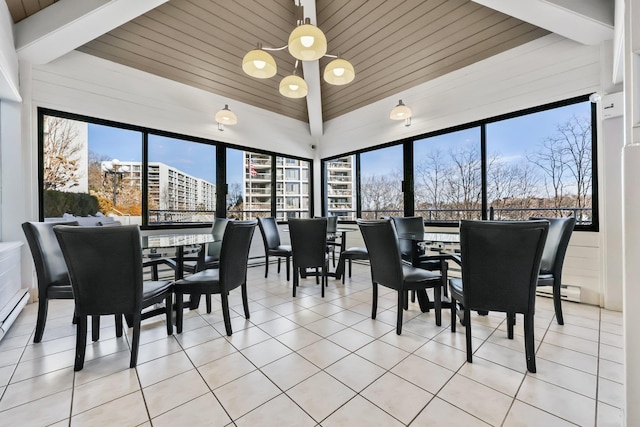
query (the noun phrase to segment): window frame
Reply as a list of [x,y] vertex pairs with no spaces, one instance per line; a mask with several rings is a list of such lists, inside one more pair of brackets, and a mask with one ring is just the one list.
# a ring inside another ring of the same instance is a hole
[[[480,120],[413,136],[321,159],[322,180],[321,187],[321,211],[326,215],[328,211],[327,200],[328,185],[326,172],[328,163],[347,156],[355,156],[356,217],[361,218],[360,154],[392,146],[403,145],[404,155],[403,187],[404,195],[404,216],[414,216],[415,208],[413,150],[414,141],[479,127],[480,129],[480,148],[482,168],[481,172],[482,176],[481,215],[483,220],[488,219],[489,209],[487,198],[487,137],[486,126],[493,123],[589,101],[590,93],[563,100],[524,109]],[[597,115],[597,105],[591,102],[590,106],[591,132],[591,174],[592,220],[591,224],[576,224],[576,231],[584,231],[599,232],[599,227],[598,166]],[[426,222],[426,225],[436,227],[449,227],[457,225],[455,221],[447,222]]]
[[[148,186],[149,134],[170,138],[178,139],[191,142],[216,146],[216,198],[215,217],[226,217],[226,195],[227,191],[226,172],[227,168],[226,155],[226,148],[257,153],[271,156],[272,165],[276,165],[276,157],[308,162],[309,168],[309,199],[313,200],[314,194],[313,175],[313,159],[279,153],[257,148],[227,143],[210,139],[188,135],[119,122],[42,107],[37,107],[38,171],[38,214],[40,221],[44,221],[43,189],[44,163],[44,116],[51,116],[93,124],[140,132],[142,136],[141,144],[142,156],[142,224],[139,228],[143,230],[182,229],[207,227],[212,225],[208,222],[196,223],[148,224]],[[271,171],[272,177],[271,182],[272,194],[276,195],[276,168],[272,166]],[[276,200],[274,195],[271,206],[271,215],[276,217]],[[309,204],[309,217],[313,217],[314,213],[313,204]]]

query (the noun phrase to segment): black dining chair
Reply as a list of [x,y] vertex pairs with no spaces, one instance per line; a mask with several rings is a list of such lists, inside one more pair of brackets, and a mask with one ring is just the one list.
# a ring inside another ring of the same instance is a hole
[[315,268],[316,272],[316,283],[318,283],[318,277],[320,277],[321,291],[321,296],[324,297],[327,280],[328,265],[326,248],[327,230],[327,218],[316,218],[296,219],[290,218],[288,221],[290,236],[292,246],[293,268],[293,297],[295,297],[297,288],[299,285],[299,276],[305,272],[309,268]]
[[560,325],[564,324],[561,301],[562,277],[563,264],[570,239],[576,223],[575,217],[561,218],[546,218],[532,217],[531,220],[545,220],[549,221],[549,230],[542,258],[537,286],[551,286],[553,291],[553,296],[554,306],[557,323]]
[[220,218],[216,218],[211,229],[211,233],[214,238],[214,242],[208,243],[201,248],[196,257],[184,257],[184,272],[186,273],[193,274],[204,269],[212,268],[216,268],[219,263],[222,241],[227,223],[234,219]]
[[402,330],[403,316],[403,311],[408,301],[408,291],[426,291],[429,287],[434,289],[434,306],[436,317],[436,325],[441,326],[441,291],[442,287],[441,276],[430,271],[414,267],[402,262],[396,230],[390,220],[357,220],[357,221],[363,236],[369,256],[373,288],[372,320],[376,318],[377,311],[378,285],[381,285],[396,290],[398,303],[397,308],[397,319],[396,332],[399,336]]
[[176,327],[178,333],[182,333],[183,325],[183,294],[198,295],[220,294],[221,298],[223,315],[226,332],[228,336],[232,335],[228,297],[230,291],[240,287],[243,302],[243,306],[246,320],[250,318],[248,303],[246,278],[248,258],[251,243],[257,220],[233,221],[228,222],[224,232],[220,254],[219,264],[217,268],[205,269],[175,282],[174,288],[176,296]]
[[34,343],[42,342],[48,309],[48,300],[53,299],[74,299],[67,267],[59,244],[53,230],[54,225],[78,226],[76,220],[66,222],[26,222],[21,225],[27,240],[36,270],[38,289],[38,310],[34,339]]
[[[403,261],[410,263],[415,266],[430,271],[439,271],[442,279],[442,284],[444,295],[448,295],[447,277],[448,279],[448,264],[446,260],[448,258],[440,255],[429,255],[414,242],[408,239],[399,239],[399,243],[401,254]],[[424,234],[424,218],[417,216],[412,217],[391,217],[392,220],[398,234],[409,233]],[[416,264],[413,258],[413,251],[417,249],[419,251]],[[412,293],[412,300],[414,300],[415,293]]]
[[136,366],[140,334],[140,321],[158,313],[155,309],[143,314],[143,310],[154,305],[164,302],[165,307],[167,335],[173,334],[172,311],[172,281],[144,281],[140,232],[138,225],[125,225],[117,227],[88,226],[80,227],[58,225],[53,228],[69,271],[75,304],[74,312],[77,319],[76,350],[74,370],[78,371],[83,368],[85,355],[87,328],[87,316],[116,315],[116,336],[122,336],[122,314],[129,319],[133,329],[130,364],[131,369]]
[[281,242],[276,220],[274,217],[258,217],[258,225],[263,239],[265,254],[265,278],[268,276],[269,256],[274,256],[278,257],[278,266],[277,272],[280,273],[281,265],[281,258],[286,258],[286,269],[287,281],[290,281],[290,263],[292,255],[292,249],[291,245],[282,245]]
[[451,331],[456,332],[456,301],[463,306],[466,341],[467,361],[472,363],[472,332],[470,310],[506,312],[507,316],[508,339],[513,339],[513,327],[515,323],[515,313],[524,314],[524,331],[527,368],[532,373],[536,372],[534,341],[534,322],[536,287],[540,265],[549,227],[549,221],[478,221],[462,220],[460,226],[460,241],[461,253],[459,262],[461,266],[462,278],[449,278],[451,302]]
[[339,257],[338,266],[336,270],[336,278],[341,278],[343,285],[345,282],[345,265],[348,261],[349,278],[352,276],[352,260],[369,260],[369,255],[366,247],[351,247],[341,251]]
[[327,217],[327,250],[331,253],[333,266],[334,268],[336,265],[336,249],[338,249],[338,253],[343,246],[342,237],[337,234],[337,227],[338,217],[333,215]]

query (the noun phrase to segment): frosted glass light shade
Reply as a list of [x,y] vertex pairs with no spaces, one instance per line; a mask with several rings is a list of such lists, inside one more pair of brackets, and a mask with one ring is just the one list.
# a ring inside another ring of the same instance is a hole
[[325,55],[327,50],[327,41],[323,32],[318,27],[311,25],[308,22],[295,28],[290,34],[288,44],[288,49],[291,55],[297,59],[307,61],[317,60]]
[[326,67],[324,73],[324,80],[328,83],[335,85],[344,85],[350,83],[355,78],[355,72],[353,66],[346,60],[338,58],[330,62]]
[[225,125],[235,125],[237,122],[237,117],[234,113],[229,110],[228,105],[225,105],[224,109],[219,110],[215,115],[215,119],[217,123]]
[[307,95],[308,91],[308,87],[304,79],[298,76],[294,75],[289,75],[282,79],[279,88],[280,93],[284,96],[291,98],[301,98]]
[[393,109],[390,114],[390,119],[395,120],[404,120],[411,117],[412,113],[410,108],[403,104],[402,100],[399,100],[399,104],[395,107]]
[[272,77],[276,74],[277,68],[274,58],[268,53],[260,49],[256,49],[248,52],[243,58],[242,67],[243,71],[250,76],[264,79]]

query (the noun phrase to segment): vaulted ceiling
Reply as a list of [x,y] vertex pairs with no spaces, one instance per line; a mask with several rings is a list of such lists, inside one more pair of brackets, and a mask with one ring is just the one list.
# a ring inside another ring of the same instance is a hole
[[[286,50],[272,52],[278,67],[277,76],[264,80],[252,78],[243,73],[241,66],[243,55],[261,42],[264,46],[281,47],[285,45],[294,26],[296,9],[294,0],[170,0],[76,48],[80,51],[202,89],[226,97],[303,121],[312,121],[313,102],[318,101],[320,122],[331,119],[545,35],[547,30],[482,5],[480,0],[413,0],[395,1],[373,0],[304,0],[305,15],[313,18],[328,37],[328,53],[339,54],[353,64],[356,74],[355,80],[346,86],[331,86],[318,77],[330,59],[323,57],[315,67],[304,66],[304,78],[318,81],[314,93],[311,87],[308,99],[291,99],[281,96],[278,91],[279,80],[293,71],[295,60]],[[16,24],[53,4],[58,0],[5,0]]]

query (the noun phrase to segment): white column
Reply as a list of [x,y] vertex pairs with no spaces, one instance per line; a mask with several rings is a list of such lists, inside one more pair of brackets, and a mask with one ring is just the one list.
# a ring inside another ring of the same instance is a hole
[[640,299],[640,148],[640,86],[640,30],[637,26],[640,22],[640,0],[625,0],[624,46],[625,136],[625,144],[622,155],[623,215],[624,280],[623,298],[625,369],[625,426],[640,426],[640,366],[637,362],[640,351],[640,324],[634,314],[637,310],[636,304]]

